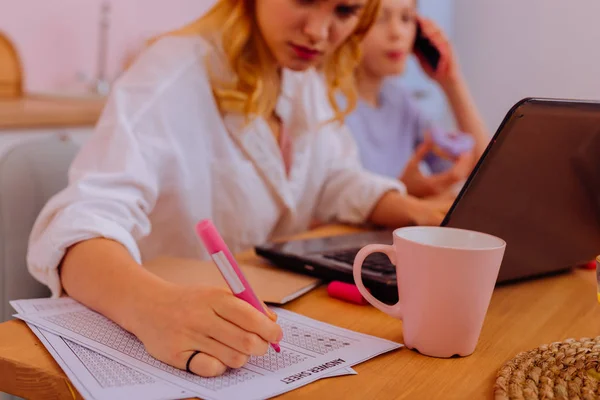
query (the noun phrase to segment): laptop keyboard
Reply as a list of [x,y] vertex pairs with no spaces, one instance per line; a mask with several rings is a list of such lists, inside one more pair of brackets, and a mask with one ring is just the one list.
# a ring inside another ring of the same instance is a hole
[[[368,256],[363,263],[363,269],[368,269],[383,274],[395,274],[395,267],[384,253],[375,253]],[[360,249],[356,248],[357,249],[348,249],[332,252],[325,253],[322,255],[326,258],[353,265],[356,255]]]

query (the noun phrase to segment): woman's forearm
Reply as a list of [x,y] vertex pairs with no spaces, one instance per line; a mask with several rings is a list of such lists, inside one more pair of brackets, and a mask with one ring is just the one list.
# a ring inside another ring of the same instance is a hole
[[373,209],[368,219],[370,223],[381,226],[385,226],[394,228],[413,225],[416,223],[415,218],[416,208],[412,196],[408,196],[396,191],[389,191],[382,196]]
[[60,272],[63,287],[69,296],[111,319],[124,328],[133,332],[139,318],[148,313],[144,310],[148,305],[152,298],[156,298],[169,284],[146,270],[134,260],[124,246],[112,240],[99,238],[81,242],[71,247],[63,260]]
[[477,108],[466,83],[463,77],[459,75],[445,83],[442,86],[460,130],[471,135],[475,141],[474,154],[477,161],[485,150],[491,137]]
[[421,225],[419,226],[428,225],[439,226],[442,222],[453,201],[452,199],[444,198],[430,199],[426,200],[403,194],[397,191],[389,191],[382,196],[374,207],[368,219],[368,221],[374,224],[391,228],[397,228],[406,226]]

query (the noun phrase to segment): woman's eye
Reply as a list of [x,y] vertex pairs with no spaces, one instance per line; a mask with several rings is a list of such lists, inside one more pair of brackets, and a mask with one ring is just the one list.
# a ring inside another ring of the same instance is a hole
[[360,9],[360,6],[339,5],[341,6],[336,7],[336,13],[339,17],[343,19],[348,18],[357,14]]

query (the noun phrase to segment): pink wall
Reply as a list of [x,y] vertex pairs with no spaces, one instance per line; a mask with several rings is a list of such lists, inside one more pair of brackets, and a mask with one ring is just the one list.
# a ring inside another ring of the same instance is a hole
[[[25,70],[25,88],[30,92],[71,90],[78,85],[78,74],[84,74],[89,78],[94,77],[96,73],[98,30],[101,0],[0,0],[0,30],[7,34],[16,45]],[[128,54],[135,53],[143,43],[145,39],[163,31],[173,29],[198,17],[212,4],[212,0],[111,0],[111,23],[109,39],[108,69],[109,77],[114,77],[120,70]]]

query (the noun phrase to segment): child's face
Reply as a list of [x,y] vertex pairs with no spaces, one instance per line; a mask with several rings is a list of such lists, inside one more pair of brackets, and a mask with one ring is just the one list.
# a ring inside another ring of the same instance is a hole
[[370,0],[256,0],[256,20],[261,33],[269,49],[280,66],[296,70],[304,70],[321,64],[324,58],[337,49],[354,31],[360,20],[363,8]]
[[361,68],[371,75],[379,77],[401,74],[404,70],[407,58],[411,54],[416,35],[416,19],[417,13],[415,0],[382,0],[380,15],[362,43],[362,52],[363,56]]

